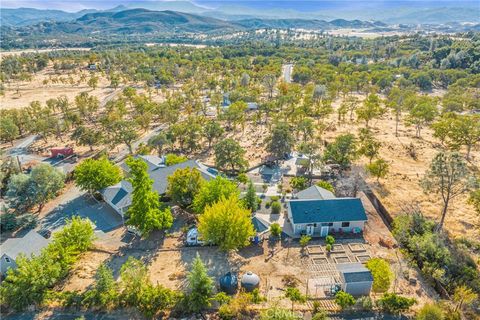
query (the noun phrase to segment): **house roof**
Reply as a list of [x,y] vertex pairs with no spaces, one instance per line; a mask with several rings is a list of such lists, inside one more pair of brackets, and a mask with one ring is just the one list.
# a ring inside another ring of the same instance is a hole
[[268,230],[268,223],[267,223],[262,219],[258,217],[255,216],[251,218],[253,226],[257,233],[262,233]]
[[12,259],[16,259],[20,254],[23,254],[29,258],[32,254],[39,255],[42,249],[48,245],[50,241],[39,234],[35,231],[31,229],[24,237],[20,238],[15,238],[7,239],[0,247],[0,253],[6,255]]
[[[165,194],[167,189],[168,177],[178,169],[189,168],[193,168],[200,171],[201,175],[205,180],[209,180],[215,178],[217,172],[206,166],[194,160],[190,160],[167,167],[161,166],[155,167],[151,170],[149,170],[149,176],[154,181],[153,188],[160,194]],[[118,208],[123,208],[131,205],[131,195],[133,188],[129,181],[124,180],[113,186],[105,188],[101,192],[102,196]]]
[[360,199],[356,198],[336,198],[334,199],[317,200],[303,199],[293,199],[288,202],[288,206],[292,214],[292,219],[294,224],[303,223],[341,222],[354,221],[366,221],[367,219],[363,205]]
[[[140,158],[146,162],[148,167],[148,171],[154,170],[155,169],[159,167],[164,167],[164,158],[153,155],[135,155],[134,157],[135,159]],[[131,170],[130,169],[124,160],[120,165],[120,166],[124,172],[128,172]]]
[[343,276],[345,283],[364,282],[373,282],[373,277],[370,270],[369,270],[361,263],[347,263],[345,264],[337,264],[337,269]]
[[312,186],[306,189],[301,191],[296,194],[296,198],[301,199],[314,199],[321,200],[330,199],[334,199],[336,198],[334,194],[330,191],[320,187],[316,185],[312,185]]

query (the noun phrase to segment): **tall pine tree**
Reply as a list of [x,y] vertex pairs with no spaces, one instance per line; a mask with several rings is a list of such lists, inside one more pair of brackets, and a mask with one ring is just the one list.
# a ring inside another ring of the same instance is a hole
[[133,185],[132,203],[127,212],[129,218],[126,223],[139,229],[145,237],[151,232],[156,229],[166,229],[170,228],[173,222],[173,218],[171,213],[170,208],[161,209],[158,193],[152,188],[153,180],[149,178],[147,170],[147,164],[141,159],[128,158],[126,162],[130,169],[131,178],[128,179]]

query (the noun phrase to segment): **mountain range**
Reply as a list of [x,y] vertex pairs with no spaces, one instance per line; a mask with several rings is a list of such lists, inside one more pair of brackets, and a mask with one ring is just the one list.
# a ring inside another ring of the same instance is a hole
[[[241,0],[233,2],[227,1],[199,0],[192,2],[183,0],[173,1],[125,0],[108,0],[96,3],[84,0],[74,1],[87,9],[75,12],[48,9],[44,10],[29,8],[19,8],[13,9],[5,8],[5,2],[14,0],[3,0],[4,4],[0,10],[0,25],[5,26],[25,26],[47,21],[70,21],[79,18],[88,13],[103,12],[116,12],[139,8],[147,9],[153,11],[175,11],[230,21],[254,19],[291,19],[314,20],[333,20],[337,19],[371,21],[376,20],[389,24],[441,24],[454,22],[459,23],[469,22],[476,23],[480,20],[480,5],[478,0],[467,0],[453,1],[447,0],[429,1],[394,0],[384,1],[368,1],[364,0],[348,1],[333,1],[329,0],[315,1],[251,1]],[[40,8],[54,8],[58,1],[46,0],[36,2]],[[103,8],[110,5],[114,8]],[[47,5],[52,2],[51,6]]]

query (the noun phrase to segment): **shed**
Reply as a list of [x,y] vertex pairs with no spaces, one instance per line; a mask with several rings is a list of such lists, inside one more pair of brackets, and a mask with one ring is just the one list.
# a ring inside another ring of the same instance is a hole
[[373,277],[370,271],[361,263],[346,263],[344,264],[337,264],[337,269],[340,273],[341,283],[342,290],[354,296],[369,296],[373,283]]
[[259,287],[260,281],[260,280],[259,276],[249,271],[242,276],[241,282],[241,286],[248,292],[250,292]]
[[236,293],[238,288],[238,277],[230,272],[229,272],[222,277],[221,277],[219,281],[221,290],[228,294],[232,294],[232,295]]

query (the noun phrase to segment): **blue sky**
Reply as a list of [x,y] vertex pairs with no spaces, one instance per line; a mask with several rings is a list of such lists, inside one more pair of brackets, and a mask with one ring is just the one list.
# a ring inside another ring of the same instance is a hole
[[[275,8],[280,9],[290,9],[308,12],[333,9],[341,7],[351,9],[356,9],[367,8],[371,6],[390,8],[401,5],[428,7],[451,6],[455,6],[459,7],[467,3],[471,5],[476,2],[480,9],[480,0],[466,1],[439,0],[433,1],[411,0],[368,0],[339,0],[335,1],[327,0],[312,0],[308,1],[296,0],[271,0],[267,1],[259,0],[250,0],[246,1],[232,0],[215,1],[209,0],[194,0],[190,2],[206,7],[215,8],[225,4],[236,5],[253,8],[258,10]],[[68,11],[78,11],[84,9],[108,9],[116,6],[120,4],[128,4],[129,7],[134,7],[137,1],[133,0],[62,0],[2,0],[0,5],[4,8],[30,7],[42,9],[58,9]],[[141,0],[141,2],[151,1],[158,2],[163,0]]]

